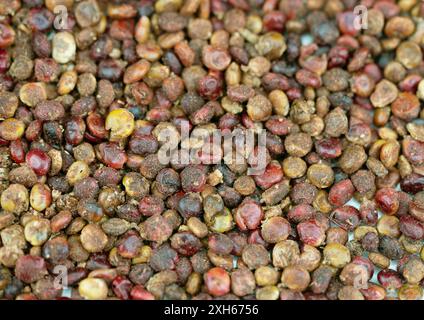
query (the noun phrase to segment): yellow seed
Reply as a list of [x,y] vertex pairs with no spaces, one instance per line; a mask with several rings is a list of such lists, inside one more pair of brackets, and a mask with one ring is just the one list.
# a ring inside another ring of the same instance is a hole
[[25,238],[31,245],[35,246],[39,246],[45,243],[48,239],[50,235],[51,231],[50,225],[50,221],[46,219],[35,218],[27,223],[25,226],[24,232]]
[[369,258],[372,263],[376,266],[382,269],[385,269],[389,267],[390,263],[390,259],[379,253],[372,252],[370,253],[369,254]]
[[191,232],[199,238],[202,238],[208,235],[208,229],[206,225],[200,219],[196,217],[191,217],[187,222],[187,226]]
[[80,237],[81,243],[85,250],[92,253],[97,252],[101,252],[106,246],[108,242],[108,237],[101,228],[101,227],[96,224],[88,224],[82,229]]
[[65,71],[60,78],[59,82],[58,83],[58,93],[61,95],[65,95],[69,93],[75,88],[77,81],[78,77],[77,73],[73,70],[69,71]]
[[88,164],[82,161],[76,161],[70,166],[66,175],[69,184],[72,185],[81,180],[88,177],[90,173],[90,168],[89,170]]
[[146,43],[149,38],[151,29],[151,23],[148,16],[142,16],[138,22],[135,28],[135,39],[136,39],[138,43]]
[[234,225],[233,217],[230,211],[226,208],[221,212],[220,212],[212,214],[206,214],[205,212],[204,218],[206,223],[211,230],[215,232],[222,233],[226,232],[232,229]]
[[260,286],[269,286],[276,285],[278,282],[279,278],[279,274],[277,270],[270,266],[262,266],[257,269],[256,268],[255,275],[256,283]]
[[125,190],[126,194],[137,199],[143,197],[145,194],[149,192],[149,184],[147,180],[141,174],[133,172],[129,172],[131,173],[126,174],[123,179],[122,182],[125,188]]
[[398,238],[400,235],[399,223],[399,219],[395,216],[383,215],[379,220],[377,224],[377,229],[379,234],[382,235],[386,235],[390,237]]
[[79,294],[84,298],[90,300],[102,300],[106,298],[107,298],[108,288],[107,284],[106,284],[105,280],[96,278],[87,278],[79,282]]
[[25,126],[24,121],[13,118],[9,118],[0,123],[0,137],[4,139],[10,141],[16,140],[23,136],[23,135],[25,131]]
[[314,197],[313,205],[315,209],[323,213],[329,214],[332,210],[333,209],[331,204],[329,203],[328,199],[328,195],[326,191],[324,190],[319,190],[315,198]]
[[1,195],[1,206],[3,210],[19,214],[27,210],[29,203],[28,191],[23,185],[19,184],[11,184]]
[[196,272],[194,272],[188,277],[185,288],[188,293],[192,295],[196,295],[200,289],[202,281],[202,278],[200,274]]
[[248,16],[246,24],[247,29],[256,34],[258,34],[262,31],[263,25],[263,23],[261,17],[258,15],[253,14]]
[[95,30],[97,34],[101,34],[105,33],[108,24],[107,21],[107,17],[104,15],[102,15],[99,22],[94,27]]
[[30,194],[30,201],[31,207],[38,211],[42,211],[46,209],[46,208],[50,206],[52,199],[50,190],[47,186],[43,184],[37,183],[32,188]]
[[271,102],[274,111],[277,115],[281,115],[285,116],[288,114],[289,110],[289,101],[286,94],[283,91],[279,90],[274,90],[269,93],[268,97]]
[[39,82],[35,82],[33,83],[27,83],[25,84],[20,88],[19,95],[20,100],[25,104],[31,107],[37,106],[36,105],[36,104],[47,99],[47,92],[45,83]]
[[266,287],[259,288],[257,289],[256,294],[256,299],[259,300],[278,300],[280,294],[278,289],[277,286],[264,286]]
[[[14,268],[16,264],[16,262],[20,257],[24,255],[24,251],[16,246],[4,246],[0,248],[0,263],[6,267],[9,268]],[[0,282],[0,287],[3,291],[4,287],[3,288],[4,281]]]
[[386,168],[392,168],[397,163],[399,156],[400,151],[400,147],[399,143],[395,140],[390,140],[387,142],[381,147],[380,152],[380,159]]
[[106,119],[105,126],[107,130],[111,130],[110,139],[112,141],[118,141],[131,135],[135,127],[134,115],[127,110],[122,108],[119,108],[114,110],[109,113]]
[[178,11],[183,4],[183,1],[181,0],[157,0],[155,4],[155,10],[157,13],[161,13],[167,11]]
[[240,67],[234,62],[232,62],[228,67],[226,71],[225,72],[225,77],[226,83],[228,87],[237,85],[240,83],[241,79],[241,74]]
[[332,266],[337,268],[341,268],[351,261],[351,259],[350,252],[348,248],[338,243],[329,243],[324,249],[324,262]]
[[132,264],[148,263],[150,260],[150,259],[152,252],[152,248],[146,245],[140,249],[140,252],[138,256],[132,259]]
[[45,5],[50,11],[54,12],[56,6],[61,5],[65,6],[68,10],[71,10],[74,3],[74,0],[45,0]]
[[400,300],[418,300],[422,299],[423,294],[423,290],[419,285],[415,284],[405,284],[399,289],[398,294]]
[[354,232],[354,236],[355,240],[361,241],[362,239],[366,234],[371,232],[377,234],[378,236],[378,234],[377,230],[373,227],[369,226],[360,226],[356,228]]
[[422,244],[420,240],[414,240],[404,235],[402,235],[399,239],[399,241],[407,252],[413,254],[419,254],[421,249],[422,249]]

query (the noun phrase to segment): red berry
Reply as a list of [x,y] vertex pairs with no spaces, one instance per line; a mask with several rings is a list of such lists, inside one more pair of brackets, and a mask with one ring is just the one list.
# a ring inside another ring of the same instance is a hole
[[338,26],[341,32],[348,35],[354,36],[360,31],[356,28],[355,27],[354,22],[356,18],[356,15],[352,12],[354,11],[345,11],[347,12],[340,13],[337,18],[338,24]]
[[246,200],[241,203],[235,212],[235,220],[238,226],[242,231],[249,230],[254,230],[259,226],[264,215],[262,208],[259,204],[252,200],[247,198]]
[[139,203],[139,212],[145,216],[151,216],[155,215],[160,214],[162,213],[164,209],[164,205],[163,200],[156,196],[152,195],[148,195],[144,197],[143,197]]
[[124,150],[120,149],[118,145],[115,143],[103,143],[99,145],[99,149],[102,162],[103,162],[107,165],[115,169],[122,169],[127,160],[127,156]]
[[323,138],[325,139],[318,140],[316,141],[315,146],[316,152],[322,157],[329,159],[333,159],[339,157],[342,153],[342,145],[340,140],[336,138]]
[[0,73],[4,73],[9,69],[10,63],[10,56],[6,49],[0,49]]
[[398,272],[395,271],[390,269],[386,269],[380,271],[377,276],[378,281],[384,288],[388,290],[399,289],[402,285],[402,281],[401,277]]
[[131,299],[136,300],[153,300],[155,299],[154,296],[141,285],[137,285],[133,287],[130,293]]
[[272,11],[268,12],[264,15],[263,20],[264,28],[268,31],[273,31],[282,32],[284,29],[286,18],[283,12],[279,11]]
[[225,295],[230,292],[230,278],[227,272],[223,268],[217,267],[213,267],[215,268],[210,269],[205,273],[204,277],[204,281],[207,289],[209,293],[216,297]]
[[35,31],[45,31],[52,27],[54,16],[48,9],[44,8],[34,8],[29,11],[28,16],[28,23],[31,28]]
[[9,146],[10,150],[11,157],[15,163],[23,163],[25,160],[25,153],[24,146],[21,140],[20,139],[16,139],[18,140],[11,141]]
[[272,161],[266,168],[263,174],[253,176],[257,186],[261,187],[264,191],[265,190],[269,188],[283,179],[283,171],[281,165],[278,163],[280,162]]
[[10,26],[6,24],[2,23],[0,23],[0,48],[6,48],[10,46],[14,43],[15,39],[15,33],[14,29]]
[[300,238],[303,243],[316,247],[320,246],[324,242],[326,235],[322,227],[317,223],[315,219],[311,219],[306,221],[302,222],[297,225],[297,230]]
[[349,231],[353,231],[359,224],[360,222],[360,218],[359,211],[355,208],[349,205],[345,205],[334,210],[331,215],[334,222],[344,229]]
[[392,188],[383,188],[379,190],[378,190],[376,194],[375,195],[375,200],[377,205],[385,214],[392,215],[396,214],[399,208],[399,202],[396,190]]
[[338,182],[331,187],[328,198],[329,202],[333,205],[337,207],[339,207],[343,205],[347,202],[352,198],[355,191],[355,189],[350,179],[346,179]]
[[424,239],[424,224],[413,217],[409,215],[405,215],[400,218],[400,220],[399,227],[401,232],[407,237],[411,238],[415,240],[420,240]]
[[122,276],[118,276],[113,280],[112,285],[112,289],[115,295],[120,299],[124,300],[128,300],[130,297],[130,292],[133,286],[131,282],[126,277]]
[[15,274],[18,279],[26,283],[31,283],[41,279],[48,273],[47,271],[46,264],[45,260],[41,257],[29,255],[24,255],[26,256],[22,256],[17,260],[15,268]]
[[29,167],[31,167],[36,174],[40,176],[46,175],[50,169],[51,165],[51,160],[49,156],[44,152],[42,150],[36,149],[31,149],[27,154],[25,158],[25,160]]
[[77,145],[81,143],[83,141],[84,135],[86,129],[86,125],[84,121],[81,117],[75,116],[74,116],[66,123],[65,128],[65,138],[68,143],[73,145]]
[[206,99],[213,100],[217,99],[220,95],[222,90],[222,81],[216,77],[209,75],[207,75],[202,78],[199,81],[198,87],[198,91],[201,96]]

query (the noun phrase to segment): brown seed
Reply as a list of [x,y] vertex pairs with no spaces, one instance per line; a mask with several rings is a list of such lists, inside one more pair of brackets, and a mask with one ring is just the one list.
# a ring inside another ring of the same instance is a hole
[[334,180],[334,173],[330,166],[323,164],[314,164],[309,167],[307,172],[307,176],[310,182],[318,188],[326,188],[332,185]]
[[405,38],[409,36],[414,32],[415,28],[415,26],[412,20],[408,17],[398,16],[397,16],[390,18],[387,22],[384,30],[385,34],[389,37],[401,38],[401,39]]
[[292,133],[287,136],[284,143],[286,150],[291,156],[298,157],[302,157],[309,153],[311,151],[312,147],[312,140],[310,136],[308,134],[304,133]]
[[255,192],[256,188],[256,186],[255,182],[252,177],[248,176],[242,176],[238,178],[237,178],[233,186],[236,191],[245,196],[249,195]]
[[178,43],[177,43],[174,48],[175,53],[178,57],[181,62],[185,67],[189,67],[194,63],[196,56],[195,51],[191,48],[187,42],[188,41],[182,41]]
[[205,46],[202,50],[202,60],[205,66],[212,70],[214,70],[221,71],[226,69],[229,65],[231,61],[231,58],[228,52],[225,50],[217,48],[213,48],[212,46]]
[[19,103],[18,99],[16,95],[10,92],[2,91],[0,94],[0,117],[3,118],[11,118],[14,116],[15,112],[18,107],[18,103]]
[[349,86],[349,82],[350,74],[346,71],[340,68],[334,68],[324,73],[324,74],[322,78],[324,86],[325,86],[328,90],[338,92],[336,91],[341,91],[347,89]]
[[184,34],[181,30],[180,32],[168,33],[162,34],[158,39],[158,44],[161,48],[166,49],[170,49],[174,47],[177,43],[181,42],[184,38]]
[[291,229],[290,225],[286,219],[282,217],[272,217],[266,220],[262,225],[261,234],[265,241],[269,243],[277,243],[281,241],[286,240],[289,235]]
[[286,51],[287,47],[285,40],[281,33],[275,32],[269,32],[259,37],[259,38],[255,46],[256,50],[262,55],[271,60],[277,59],[282,56],[285,51]]
[[250,244],[246,246],[245,246],[243,250],[242,257],[244,263],[251,269],[256,269],[269,263],[269,254],[267,250],[261,245],[257,244]]
[[254,276],[252,272],[246,268],[242,268],[236,270],[232,272],[231,277],[231,284],[232,292],[236,295],[241,297],[250,294],[254,293],[254,291],[256,287],[255,280]]
[[80,27],[84,28],[92,26],[97,23],[98,23],[101,17],[101,13],[97,3],[95,0],[90,0],[86,1],[83,1],[77,4],[75,8],[75,17]]
[[374,107],[379,108],[384,107],[395,101],[398,95],[398,90],[396,86],[391,82],[387,80],[383,79],[376,85],[375,89],[370,98],[371,102],[372,103]]
[[348,130],[348,120],[346,115],[344,111],[339,107],[337,107],[327,114],[325,118],[325,133],[332,137],[338,137],[343,134],[346,134]]
[[396,99],[393,101],[391,109],[393,114],[399,118],[406,121],[410,121],[418,116],[420,109],[420,103],[418,99],[414,94],[407,92],[401,92]]
[[106,235],[98,225],[92,224],[88,224],[82,229],[81,234],[81,243],[85,249],[89,252],[98,252],[102,251],[105,247],[108,241],[108,237]]
[[270,102],[265,96],[261,95],[257,95],[251,98],[250,98],[247,104],[247,112],[250,118],[254,121],[263,121],[268,119],[272,112],[272,106]]
[[376,35],[380,34],[383,30],[384,26],[384,15],[382,11],[373,8],[369,10],[368,11],[368,18],[369,16],[368,23],[368,27],[364,32],[364,33],[372,35]]
[[27,105],[31,107],[35,107],[38,103],[43,101],[47,99],[47,93],[46,89],[45,84],[38,82],[34,82],[36,83],[29,83],[25,84],[20,88],[19,95],[20,100]]
[[123,80],[125,84],[133,83],[139,81],[146,75],[149,70],[150,66],[150,63],[146,60],[143,59],[133,64],[126,69]]
[[72,214],[70,211],[64,210],[62,211],[61,211],[51,219],[51,224],[50,222],[52,232],[55,233],[60,231],[68,226],[72,219]]
[[201,19],[199,18],[197,19],[193,19],[189,22],[188,27],[188,34],[191,39],[196,39],[207,40],[211,37],[212,33],[212,25],[210,21],[205,19]]
[[361,292],[356,288],[352,286],[343,286],[338,293],[338,296],[339,300],[365,300],[365,299]]
[[284,172],[285,175],[290,178],[299,178],[303,176],[306,172],[307,166],[306,162],[299,157],[294,157],[290,156],[286,158],[285,158],[282,163]]
[[291,264],[299,257],[300,253],[299,247],[296,241],[290,240],[285,240],[277,243],[274,247],[272,253],[272,264],[277,268],[285,268]]
[[[386,168],[391,168],[397,163],[400,151],[400,146],[398,142],[393,140],[390,140],[387,142],[381,147],[380,152],[380,159]],[[384,176],[382,171],[380,176]],[[378,176],[380,175],[375,174]]]
[[367,156],[363,147],[358,145],[352,144],[354,145],[348,145],[344,151],[341,157],[340,156],[339,164],[342,170],[346,173],[351,174],[355,172],[360,169],[367,159]]
[[369,97],[373,91],[375,86],[375,82],[374,81],[371,77],[364,73],[359,73],[354,75],[353,75],[351,83],[351,90],[357,95],[361,97]]
[[292,266],[288,266],[290,267],[285,268],[283,272],[281,277],[281,281],[284,286],[289,288],[290,290],[297,291],[304,291],[308,286],[310,282],[310,277],[309,272],[302,268]]

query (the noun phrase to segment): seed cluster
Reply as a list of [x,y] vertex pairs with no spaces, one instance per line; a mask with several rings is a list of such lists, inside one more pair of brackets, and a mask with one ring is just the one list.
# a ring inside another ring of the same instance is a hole
[[[416,0],[306,0],[81,0],[0,0],[0,298],[11,299],[152,299],[318,299],[343,300],[422,299],[424,283],[424,2]],[[257,165],[258,148],[228,153],[197,154],[196,162],[186,165],[179,161],[180,151],[173,152],[168,166],[159,161],[159,151],[165,142],[160,138],[165,131],[172,132],[182,147],[210,143],[215,151],[222,148],[211,140],[190,137],[184,140],[180,130],[185,126],[192,132],[266,130],[266,169],[258,175],[248,175],[248,169]],[[359,4],[367,6],[367,26],[358,30],[354,7]],[[56,284],[63,271],[65,267],[67,290]],[[66,15],[58,18],[56,7],[66,8]],[[361,204],[357,208],[349,204],[353,197]],[[228,161],[238,157],[242,162]]]

